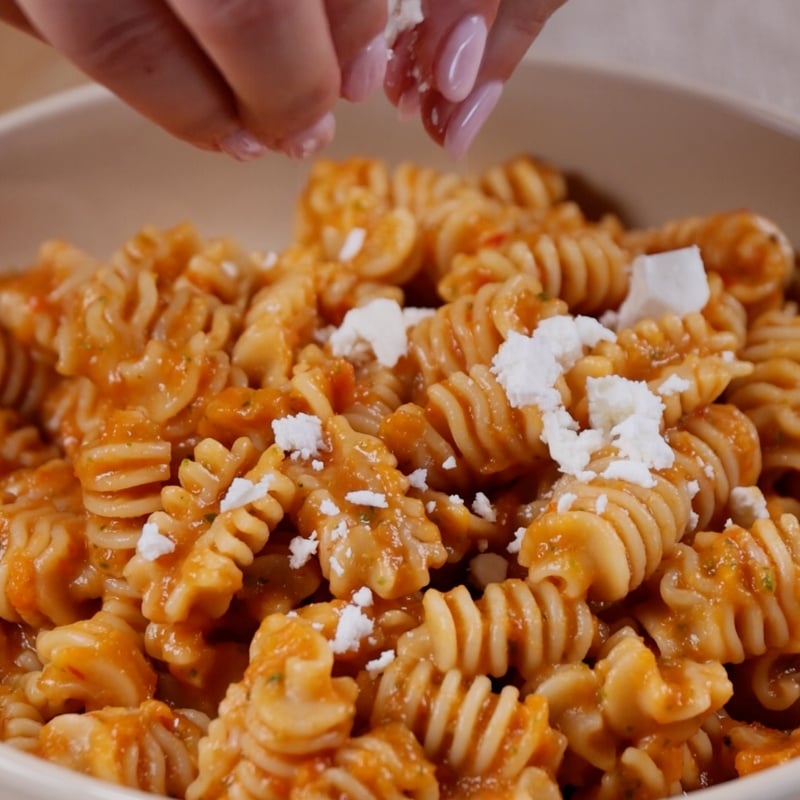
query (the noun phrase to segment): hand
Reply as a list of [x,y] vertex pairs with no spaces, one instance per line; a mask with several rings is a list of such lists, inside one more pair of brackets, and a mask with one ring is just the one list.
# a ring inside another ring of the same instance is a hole
[[311,154],[332,141],[335,125],[332,110],[340,96],[352,101],[363,101],[382,85],[388,55],[383,34],[388,14],[385,0],[57,0],[0,0],[0,18],[27,29],[60,51],[86,73],[173,135],[206,149],[221,150],[242,161],[258,157],[269,147],[299,158]]
[[385,81],[386,94],[404,116],[420,113],[428,133],[457,158],[464,154],[500,98],[503,86],[549,18],[566,0],[462,0],[458,2],[422,0],[424,20],[414,29],[401,33],[394,45]]

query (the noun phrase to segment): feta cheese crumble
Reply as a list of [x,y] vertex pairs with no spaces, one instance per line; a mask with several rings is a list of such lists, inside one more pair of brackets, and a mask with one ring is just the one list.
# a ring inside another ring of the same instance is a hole
[[687,379],[680,377],[677,373],[673,373],[662,382],[657,388],[658,395],[669,396],[683,392],[691,387],[691,382]]
[[341,513],[341,511],[337,505],[329,498],[324,498],[320,504],[320,512],[328,516],[335,516]]
[[515,554],[520,552],[522,541],[526,531],[526,527],[522,526],[515,531],[513,540],[507,545],[507,551],[511,554]]
[[415,27],[423,21],[424,17],[422,9],[421,0],[388,0],[388,14],[385,35],[388,48],[393,47],[400,34]]
[[346,314],[341,325],[329,337],[328,343],[334,356],[351,357],[358,357],[371,349],[379,363],[392,368],[406,352],[408,345],[406,327],[401,307],[396,301],[386,298],[376,298],[364,305],[350,310]]
[[359,589],[353,594],[352,599],[354,604],[360,607],[368,607],[373,605],[373,595],[371,591],[368,587],[364,586]]
[[473,512],[478,516],[490,522],[496,522],[497,515],[495,510],[486,494],[482,492],[477,492],[471,507]]
[[420,491],[425,491],[428,489],[427,478],[427,469],[423,468],[419,468],[410,473],[408,476],[409,485],[414,488]]
[[142,527],[141,533],[136,546],[137,553],[143,558],[148,561],[154,561],[163,555],[171,553],[175,550],[175,542],[168,537],[161,533],[156,523],[148,521]]
[[442,469],[446,470],[450,470],[455,469],[457,465],[456,460],[453,456],[449,456],[441,465]]
[[351,504],[377,508],[388,508],[388,503],[384,494],[367,490],[357,490],[348,492],[344,497]]
[[378,657],[369,661],[365,664],[365,668],[371,677],[375,677],[383,672],[395,659],[395,650],[383,650]]
[[274,480],[273,474],[267,474],[256,483],[246,478],[238,477],[234,478],[220,504],[220,511],[225,512],[245,506],[266,496]]
[[748,529],[758,519],[769,519],[769,514],[765,498],[761,490],[756,486],[737,486],[731,490],[729,497],[730,507],[733,517],[737,524]]
[[303,413],[296,414],[273,420],[271,425],[274,435],[276,444],[284,451],[298,453],[300,457],[306,459],[318,453],[324,446],[324,441],[322,435],[322,422],[319,417]]
[[366,230],[357,226],[349,231],[339,252],[339,261],[349,261],[356,257],[363,247],[366,237]]
[[358,648],[362,639],[372,634],[374,629],[374,622],[369,616],[365,615],[358,605],[347,605],[341,610],[334,638],[330,643],[331,650],[335,654],[340,654]]
[[307,563],[313,555],[317,553],[319,544],[316,531],[312,531],[308,538],[297,536],[292,539],[289,543],[290,557],[289,564],[292,569],[299,569]]
[[643,318],[659,319],[668,313],[682,317],[703,308],[710,298],[710,291],[699,247],[693,246],[650,255],[639,255],[632,261],[629,291],[618,311],[618,329],[631,326]]
[[577,494],[570,492],[564,492],[558,499],[556,506],[559,513],[564,513],[570,510],[570,509],[577,498]]

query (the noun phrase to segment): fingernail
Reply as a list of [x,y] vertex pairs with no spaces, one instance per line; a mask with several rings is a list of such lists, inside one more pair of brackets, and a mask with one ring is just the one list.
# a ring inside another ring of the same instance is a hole
[[398,114],[401,120],[407,120],[418,115],[421,105],[420,93],[415,86],[403,92],[398,101],[397,106]]
[[228,135],[219,141],[219,149],[236,160],[244,162],[251,161],[259,158],[265,154],[268,148],[246,130],[240,129]]
[[454,112],[447,126],[444,141],[444,148],[455,158],[461,158],[466,152],[497,104],[502,94],[503,84],[498,81],[492,81],[476,88]]
[[464,18],[458,23],[447,38],[443,48],[436,62],[434,74],[438,91],[451,102],[460,102],[466,99],[474,87],[483,56],[487,40],[488,32],[484,18],[478,14]]
[[343,97],[352,102],[360,102],[366,100],[382,85],[386,72],[388,57],[388,51],[385,36],[380,34],[357,54],[345,68],[343,74],[341,93]]
[[276,148],[292,158],[299,159],[305,159],[327,146],[334,139],[335,129],[335,119],[332,113],[328,112],[315,123],[306,129],[278,143]]

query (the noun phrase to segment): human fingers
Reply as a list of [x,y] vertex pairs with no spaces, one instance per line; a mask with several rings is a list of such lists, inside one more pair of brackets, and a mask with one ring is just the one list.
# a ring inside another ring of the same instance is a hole
[[388,57],[388,50],[384,33],[386,25],[387,7],[385,0],[325,0],[330,32],[341,70],[341,96],[352,102],[360,102],[371,96],[383,83]]
[[512,74],[551,15],[563,4],[566,0],[502,0],[494,23],[488,37],[481,64],[472,91],[458,104],[440,95],[430,95],[422,107],[423,122],[430,135],[456,158],[464,155],[500,100],[504,84]]
[[127,103],[174,135],[202,147],[225,150],[242,159],[259,155],[264,151],[263,146],[241,129],[232,95],[218,71],[185,28],[160,0],[72,0],[68,3],[49,0],[17,0],[18,9],[43,38],[99,83],[103,84]]
[[468,0],[458,3],[446,3],[427,0],[423,3],[424,20],[412,31],[406,31],[398,38],[387,74],[386,88],[389,99],[401,108],[410,106],[409,97],[435,91],[453,103],[467,98],[474,85],[481,63],[489,32],[497,13],[500,0]]
[[333,137],[335,126],[331,111],[339,96],[340,84],[339,64],[330,33],[324,3],[320,0],[179,0],[167,0],[171,6],[218,68],[234,95],[238,111],[245,128],[270,147],[297,157],[309,155],[327,144]]
[[33,35],[38,36],[36,31],[27,18],[21,11],[14,0],[0,0],[0,20],[6,22],[22,31]]

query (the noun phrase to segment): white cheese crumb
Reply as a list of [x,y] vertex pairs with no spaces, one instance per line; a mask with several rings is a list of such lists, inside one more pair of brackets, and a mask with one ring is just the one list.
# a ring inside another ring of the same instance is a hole
[[377,508],[388,508],[388,503],[384,494],[367,490],[357,490],[348,492],[345,496],[345,499],[352,504]]
[[680,377],[677,373],[673,373],[664,380],[657,388],[658,395],[669,396],[683,392],[691,387],[691,382],[687,379]]
[[456,494],[452,494],[448,496],[449,501],[455,505],[464,505],[464,500],[460,495]]
[[769,514],[765,498],[761,490],[756,486],[739,486],[732,489],[729,496],[730,509],[737,524],[749,529],[757,519],[769,519]]
[[715,478],[715,472],[713,466],[710,464],[706,463],[702,465],[704,473],[709,479],[714,480]]
[[415,470],[407,476],[411,487],[415,488],[421,491],[425,491],[428,489],[427,478],[427,469],[423,468],[420,468]]
[[278,258],[277,254],[273,251],[268,251],[260,260],[259,265],[262,270],[266,271],[270,270],[277,264]]
[[600,475],[602,478],[611,479],[619,479],[631,483],[639,485],[645,488],[651,488],[657,484],[646,464],[638,461],[622,460],[618,460],[610,463]]
[[271,421],[276,444],[286,452],[298,452],[301,458],[307,459],[316,454],[324,447],[324,441],[322,435],[322,422],[319,417],[304,413],[300,413]]
[[696,530],[699,523],[699,514],[693,510],[689,513],[688,526],[688,530]]
[[638,255],[632,263],[629,291],[618,312],[618,328],[629,327],[644,318],[659,319],[668,313],[682,317],[703,308],[708,301],[710,292],[699,247],[693,246],[650,255]]
[[726,530],[734,526],[734,522],[731,518],[727,518],[723,526],[723,530]]
[[369,661],[365,664],[365,668],[371,677],[375,677],[383,672],[387,666],[395,660],[395,651],[390,649],[381,652],[381,654],[376,658]]
[[721,352],[721,357],[723,362],[728,363],[733,362],[736,358],[735,352],[730,350],[726,350]]
[[335,516],[341,513],[341,511],[337,505],[329,498],[324,498],[320,504],[320,512],[328,516]]
[[579,432],[577,423],[563,406],[555,410],[546,412],[543,416],[542,440],[548,447],[551,458],[557,463],[561,472],[584,479],[586,466],[592,454],[604,444],[604,438],[602,432],[590,428]]
[[366,230],[357,226],[349,231],[341,248],[339,254],[339,261],[348,261],[353,259],[361,250],[364,244],[366,236]]
[[441,465],[442,469],[446,470],[450,470],[455,469],[457,465],[456,460],[453,456],[449,456]]
[[154,561],[163,555],[173,552],[175,549],[175,542],[168,537],[161,533],[156,523],[147,521],[142,527],[141,534],[137,542],[136,549],[137,553],[143,558],[148,561]]
[[334,655],[357,649],[362,639],[372,634],[374,627],[374,621],[363,613],[360,607],[355,605],[347,605],[341,610],[334,638],[329,644]]
[[331,556],[329,560],[329,564],[332,571],[338,576],[342,576],[344,573],[344,569],[341,563],[335,556]]
[[689,493],[689,498],[692,499],[699,493],[700,489],[700,484],[696,479],[691,481],[687,482],[687,489]]
[[431,500],[427,502],[425,507],[428,514],[432,514],[436,509],[437,504],[435,500]]
[[568,512],[577,498],[577,494],[570,492],[566,492],[558,498],[556,506],[558,512],[563,513]]
[[385,35],[388,47],[392,48],[400,34],[415,27],[423,21],[424,17],[420,0],[388,0],[388,14]]
[[515,531],[513,540],[507,545],[507,551],[512,554],[519,553],[521,548],[522,541],[526,531],[526,527],[522,526]]
[[373,605],[373,595],[371,591],[368,587],[364,586],[359,589],[353,594],[352,599],[354,604],[360,607],[368,607]]
[[595,505],[595,511],[598,515],[602,515],[606,510],[608,506],[608,498],[607,494],[603,493],[596,498]]
[[348,528],[347,524],[345,520],[341,520],[336,527],[331,531],[330,535],[331,541],[337,541],[345,537],[348,532]]
[[246,478],[237,477],[233,479],[225,495],[220,502],[220,511],[224,512],[239,508],[256,501],[266,496],[274,480],[274,475],[266,474],[256,483]]
[[497,517],[496,512],[489,499],[483,492],[477,492],[471,507],[473,512],[478,516],[490,522],[495,522]]
[[311,463],[312,469],[315,471],[322,471],[324,467],[324,463],[321,460],[315,459]]
[[331,334],[328,341],[334,356],[357,357],[363,354],[365,347],[371,349],[379,363],[392,368],[406,352],[408,346],[406,328],[401,308],[396,301],[386,298],[376,298],[364,305],[348,311],[340,327]]
[[297,536],[292,539],[289,543],[290,557],[289,564],[292,569],[299,569],[307,563],[313,554],[317,553],[319,544],[316,531],[312,531],[308,538]]
[[469,567],[472,583],[480,588],[484,588],[491,583],[500,583],[506,579],[508,572],[508,561],[497,553],[483,553],[471,558]]

